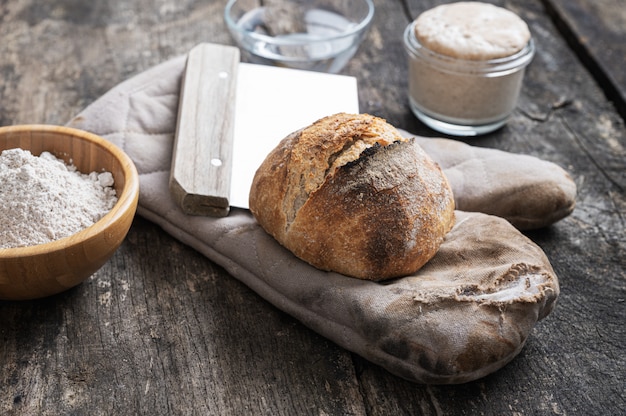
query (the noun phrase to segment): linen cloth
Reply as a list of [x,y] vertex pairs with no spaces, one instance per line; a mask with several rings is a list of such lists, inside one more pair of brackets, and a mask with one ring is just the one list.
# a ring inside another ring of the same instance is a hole
[[157,224],[175,238],[199,251],[275,306],[336,343],[399,376],[418,383],[447,384],[475,380],[501,368],[520,352],[533,326],[552,311],[559,293],[558,279],[543,251],[518,230],[546,226],[568,215],[574,208],[576,188],[568,174],[556,165],[533,157],[474,147],[448,139],[415,138],[441,166],[451,183],[457,205],[456,224],[433,259],[413,275],[380,283],[365,281],[318,270],[300,260],[265,233],[248,210],[233,208],[227,217],[215,218],[185,215],[171,198],[168,185],[181,81],[187,56],[181,56],[156,66],[116,86],[73,118],[67,125],[98,134],[120,147],[133,159],[140,176],[140,190],[138,214]]

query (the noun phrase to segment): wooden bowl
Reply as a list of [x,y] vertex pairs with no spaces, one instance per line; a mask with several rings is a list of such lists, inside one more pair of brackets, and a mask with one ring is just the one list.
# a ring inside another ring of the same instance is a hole
[[9,300],[35,299],[55,294],[76,286],[97,271],[115,252],[126,236],[136,212],[139,190],[138,174],[132,161],[122,150],[97,135],[71,128],[47,125],[20,125],[0,128],[0,151],[13,148],[28,150],[35,156],[47,151],[69,163],[73,163],[81,173],[108,171],[113,174],[118,201],[112,209],[95,224],[72,235],[49,243],[16,248],[0,249],[0,299]]

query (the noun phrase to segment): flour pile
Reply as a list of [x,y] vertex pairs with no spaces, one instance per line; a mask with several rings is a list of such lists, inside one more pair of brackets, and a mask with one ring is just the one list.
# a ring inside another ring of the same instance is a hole
[[74,165],[68,165],[62,160],[47,152],[42,153],[39,157],[33,155],[28,151],[16,148],[3,151],[0,156],[0,249],[35,245],[49,242],[69,236],[92,225],[110,211],[117,201],[112,174],[108,172],[84,174],[78,172]]

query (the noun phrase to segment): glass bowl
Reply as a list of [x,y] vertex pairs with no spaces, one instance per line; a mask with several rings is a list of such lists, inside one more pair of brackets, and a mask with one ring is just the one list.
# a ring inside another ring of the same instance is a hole
[[338,0],[229,0],[225,8],[225,20],[230,33],[241,50],[244,61],[254,63],[331,73],[338,73],[356,52],[374,16],[374,6],[372,0],[356,0],[352,1]]

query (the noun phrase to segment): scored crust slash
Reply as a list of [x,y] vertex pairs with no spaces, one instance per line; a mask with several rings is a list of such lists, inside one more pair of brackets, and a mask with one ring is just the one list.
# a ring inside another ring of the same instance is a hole
[[301,259],[318,268],[368,280],[380,280],[407,275],[416,271],[435,255],[445,236],[454,224],[454,199],[449,183],[440,168],[414,141],[401,136],[395,128],[381,119],[370,115],[341,113],[326,117],[286,137],[267,157],[256,173],[250,193],[250,209],[261,226],[278,241]]

